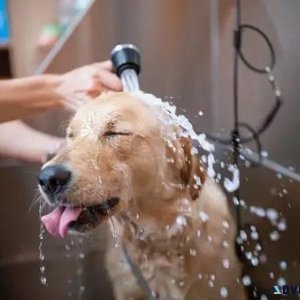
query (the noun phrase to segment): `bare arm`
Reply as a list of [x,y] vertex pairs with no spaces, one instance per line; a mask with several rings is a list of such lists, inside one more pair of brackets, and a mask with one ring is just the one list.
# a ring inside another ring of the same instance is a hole
[[53,108],[65,108],[74,111],[82,104],[98,95],[103,91],[108,90],[114,90],[118,91],[122,89],[121,83],[119,79],[116,75],[112,73],[112,66],[110,61],[98,63],[82,67],[61,75],[43,75],[24,78],[0,81],[0,123],[11,120],[24,118],[37,113]]
[[48,154],[55,152],[60,145],[62,143],[63,139],[46,134],[38,131],[19,121],[13,121],[0,124],[0,158],[11,158],[23,161],[38,163],[43,163],[46,159]]
[[59,76],[53,75],[40,75],[42,76],[29,77],[20,79],[4,80],[0,81],[0,122],[27,117],[30,115],[46,110],[50,108],[63,107],[62,103],[57,92],[57,88],[59,85]]

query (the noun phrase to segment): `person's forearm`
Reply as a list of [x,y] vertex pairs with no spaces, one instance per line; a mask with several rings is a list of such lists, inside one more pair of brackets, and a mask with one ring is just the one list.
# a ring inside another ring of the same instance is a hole
[[48,154],[53,153],[59,146],[62,143],[63,139],[46,134],[38,131],[19,121],[13,121],[11,122],[7,122],[0,124],[0,158],[11,158],[19,160],[28,162],[43,163],[45,160]]
[[0,80],[0,123],[11,120],[27,117],[33,114],[47,110],[47,109],[62,106],[60,96],[57,92],[57,88],[60,83],[60,75],[41,75],[32,77],[8,80]]

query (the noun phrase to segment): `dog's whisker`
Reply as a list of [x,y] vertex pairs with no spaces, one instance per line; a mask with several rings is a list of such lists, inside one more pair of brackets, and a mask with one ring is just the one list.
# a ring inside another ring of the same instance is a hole
[[41,200],[42,202],[43,198],[38,189],[36,189],[36,190],[31,203],[29,207],[29,211],[31,211],[35,205],[37,205]]

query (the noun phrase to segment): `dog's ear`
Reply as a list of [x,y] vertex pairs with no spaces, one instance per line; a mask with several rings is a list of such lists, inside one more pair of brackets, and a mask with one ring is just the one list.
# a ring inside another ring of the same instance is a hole
[[204,183],[206,177],[206,173],[204,168],[197,153],[193,153],[192,148],[192,143],[190,138],[186,137],[182,137],[178,139],[183,151],[185,163],[184,166],[181,170],[181,177],[184,182],[188,187],[192,200],[197,199],[203,183]]
[[192,143],[190,137],[178,137],[176,140],[172,141],[172,154],[171,156],[174,161],[176,167],[179,171],[180,180],[186,185],[189,191],[192,200],[197,199],[201,190],[201,187],[204,182],[206,177],[206,173],[204,168],[197,154],[192,152]]

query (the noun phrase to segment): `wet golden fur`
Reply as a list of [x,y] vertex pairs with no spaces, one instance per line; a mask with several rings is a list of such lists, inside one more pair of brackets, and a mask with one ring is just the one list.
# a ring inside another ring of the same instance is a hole
[[[234,241],[236,229],[223,192],[206,174],[197,156],[191,154],[191,142],[188,138],[176,137],[168,143],[165,137],[166,132],[174,131],[174,128],[166,128],[151,109],[137,99],[124,93],[108,93],[88,104],[78,111],[68,127],[67,148],[47,164],[63,163],[72,171],[73,177],[67,196],[67,201],[73,205],[93,205],[112,197],[119,197],[120,201],[116,209],[111,212],[114,221],[119,247],[114,247],[112,241],[107,252],[107,268],[112,280],[116,299],[146,299],[124,258],[121,245],[125,245],[135,264],[140,268],[150,287],[162,299],[220,299],[222,286],[228,289],[228,299],[244,299],[244,291],[238,280],[241,274],[241,268],[234,250]],[[124,262],[120,263],[123,256]]]

